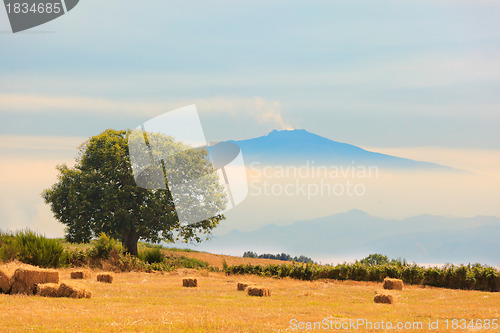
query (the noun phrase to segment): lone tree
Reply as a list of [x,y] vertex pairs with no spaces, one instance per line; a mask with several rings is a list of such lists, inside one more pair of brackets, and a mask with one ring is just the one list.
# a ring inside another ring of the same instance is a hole
[[[208,239],[212,231],[225,217],[220,214],[196,223],[180,224],[170,189],[147,189],[137,186],[133,175],[128,146],[129,131],[118,131],[109,129],[98,135],[92,137],[80,146],[75,165],[71,168],[64,164],[57,167],[59,171],[58,182],[41,194],[45,202],[49,204],[54,215],[60,222],[66,225],[66,239],[71,242],[87,242],[103,232],[114,238],[121,240],[127,252],[137,256],[137,244],[139,239],[156,243],[160,241],[173,242],[179,240],[201,242],[204,238]],[[204,175],[213,175],[211,184],[203,189],[193,189],[193,191],[204,191],[205,198],[209,196],[211,204],[218,206],[220,212],[224,209],[227,199],[212,169],[212,165],[207,162],[207,150],[195,150],[168,137],[155,136],[156,148],[160,144],[161,149],[173,152],[185,152],[171,156],[177,160],[169,166],[182,165],[180,172],[187,172],[192,174],[185,175],[187,180]],[[195,192],[189,203],[202,206],[205,201]]]
[[388,257],[384,255],[380,254],[370,254],[369,256],[359,261],[362,265],[363,264],[370,266],[376,266],[388,264],[390,261]]

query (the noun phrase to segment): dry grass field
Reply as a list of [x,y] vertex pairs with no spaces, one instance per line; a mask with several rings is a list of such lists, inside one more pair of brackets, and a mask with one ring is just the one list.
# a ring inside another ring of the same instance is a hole
[[[381,322],[422,322],[422,329],[394,330],[400,332],[494,332],[498,330],[451,329],[451,319],[500,319],[500,293],[452,290],[409,286],[402,291],[393,291],[397,298],[397,304],[375,304],[373,300],[375,291],[382,291],[382,283],[322,281],[307,282],[288,279],[281,280],[254,276],[226,276],[222,273],[183,269],[170,273],[117,273],[112,284],[96,282],[97,271],[92,271],[92,280],[78,280],[92,292],[92,299],[45,298],[40,296],[0,295],[0,332],[297,332],[299,323],[326,321],[336,332],[384,332],[380,329],[368,329],[364,326],[357,329],[334,329],[357,319],[364,319],[375,325]],[[252,297],[237,289],[237,281],[255,282],[272,290],[272,297]],[[182,278],[186,276],[197,277],[198,288],[182,288]],[[440,320],[439,330],[428,330],[429,321]],[[62,280],[69,279],[71,270],[60,270]],[[450,329],[446,329],[445,319],[449,319]]]
[[210,266],[217,267],[222,270],[224,259],[229,266],[242,264],[244,265],[248,264],[265,266],[271,264],[283,264],[284,262],[279,260],[239,257],[232,256],[219,254],[213,254],[205,252],[194,252],[174,251],[166,249],[167,250],[162,250],[164,254],[170,257],[178,257],[182,256],[196,259],[201,260],[207,262]]
[[[206,262],[211,266],[222,269],[224,259],[229,266],[242,264],[263,265],[263,266],[271,264],[283,264],[284,262],[279,260],[252,258],[248,258],[219,254],[214,254],[205,252],[191,251],[184,251],[181,249],[173,249],[165,248],[161,250],[163,254],[169,257],[184,257],[198,259]],[[60,241],[66,248],[74,250],[76,249],[81,250],[85,250],[89,248],[90,244],[77,244],[65,242],[64,239],[59,239]],[[142,251],[146,249],[143,243],[139,242],[139,251]]]

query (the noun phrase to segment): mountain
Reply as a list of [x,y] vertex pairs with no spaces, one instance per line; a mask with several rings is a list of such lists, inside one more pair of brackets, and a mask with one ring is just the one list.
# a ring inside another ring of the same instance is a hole
[[[500,266],[500,243],[497,239],[500,234],[500,218],[484,216],[468,218],[453,218],[435,215],[422,215],[401,220],[374,217],[358,209],[338,214],[332,213],[353,208],[378,211],[389,216],[432,211],[444,215],[449,214],[467,216],[481,212],[497,215],[498,192],[499,184],[480,176],[445,166],[372,152],[349,144],[337,142],[303,130],[273,131],[264,136],[246,140],[232,141],[240,146],[245,164],[250,169],[247,198],[239,205],[224,214],[228,219],[224,222],[227,232],[198,247],[211,252],[242,254],[246,251],[277,253],[286,252],[292,255],[303,255],[322,261],[364,257],[371,253],[382,253],[394,258],[400,257],[420,263],[477,262]],[[329,171],[345,166],[375,166],[389,171],[366,176],[361,173],[346,176]],[[299,173],[313,165],[327,167],[328,173],[318,173],[313,166],[311,172]],[[278,166],[262,170],[251,167],[256,161],[262,166]],[[283,166],[306,165],[306,168],[290,168],[291,172]],[[350,188],[362,190],[348,192]]]
[[441,216],[423,215],[402,220],[385,219],[372,216],[360,210],[353,210],[346,213],[341,213],[315,219],[295,222],[286,226],[268,225],[254,231],[246,232],[234,230],[225,235],[213,239],[204,246],[212,251],[234,249],[242,251],[271,252],[285,252],[304,255],[314,258],[349,257],[361,258],[371,253],[382,253],[394,258],[402,257],[408,260],[423,263],[443,263],[447,262],[460,263],[477,262],[495,265],[500,265],[500,243],[497,238],[500,233],[500,217],[479,216],[468,218],[454,218]]
[[274,130],[267,135],[251,139],[235,141],[229,141],[237,144],[240,146],[246,165],[250,164],[254,162],[259,162],[265,165],[303,165],[308,161],[317,165],[350,165],[354,163],[358,165],[375,165],[379,167],[399,169],[439,169],[445,171],[455,170],[453,168],[432,163],[417,161],[369,151],[353,145],[337,142],[329,139],[309,132],[303,129],[297,129],[295,130]]

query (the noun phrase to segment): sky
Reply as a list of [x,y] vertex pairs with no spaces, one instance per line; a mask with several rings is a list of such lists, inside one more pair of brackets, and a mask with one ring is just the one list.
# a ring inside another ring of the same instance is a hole
[[0,182],[2,186],[0,213],[0,229],[14,229],[27,226],[40,229],[50,235],[61,235],[63,228],[55,222],[38,194],[56,181],[55,165],[74,160],[77,146],[87,138],[109,128],[133,128],[153,117],[178,107],[196,103],[207,140],[212,141],[258,137],[274,129],[302,128],[331,139],[402,156],[448,164],[500,178],[500,21],[500,3],[494,0],[324,1],[152,1],[84,0],[64,16],[28,31],[12,34],[4,8],[0,8]]

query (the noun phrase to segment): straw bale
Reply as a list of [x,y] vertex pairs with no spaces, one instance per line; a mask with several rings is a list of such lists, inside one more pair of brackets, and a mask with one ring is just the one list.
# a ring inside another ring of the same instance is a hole
[[50,283],[37,285],[37,290],[36,294],[40,296],[49,297],[55,297],[78,298],[91,298],[91,292],[83,286],[78,284],[66,282],[61,282],[60,284]]
[[195,278],[183,278],[183,287],[197,287],[197,279]]
[[33,267],[25,267],[16,269],[13,278],[14,280],[12,284],[11,294],[18,294],[20,293],[30,295],[34,294],[36,290],[38,284],[53,283],[59,283],[59,272],[54,270],[44,269],[32,266]]
[[384,293],[376,293],[374,297],[374,301],[375,303],[394,304],[395,302],[395,298],[392,294]]
[[1,265],[0,268],[0,293],[10,293],[12,285],[14,281],[13,277],[15,272],[16,266],[12,264],[7,264],[5,265]]
[[101,273],[97,275],[97,281],[100,282],[108,283],[112,283],[114,278],[112,274],[110,273]]
[[402,280],[398,279],[386,278],[384,280],[383,287],[384,289],[393,290],[402,290],[404,285]]
[[248,287],[252,285],[254,285],[254,283],[250,282],[238,282],[237,285],[237,290],[242,291],[243,291]]
[[58,295],[59,297],[78,298],[91,298],[91,292],[83,286],[79,284],[66,282],[61,282],[60,287],[59,285]]
[[247,289],[248,295],[253,296],[266,297],[271,296],[271,292],[270,289],[259,286],[248,286]]
[[49,297],[58,297],[59,289],[59,284],[53,283],[47,283],[45,284],[38,284],[36,294],[40,296]]
[[91,275],[90,271],[86,270],[81,270],[79,271],[75,271],[71,272],[70,277],[71,275],[71,279],[88,279],[92,276]]

